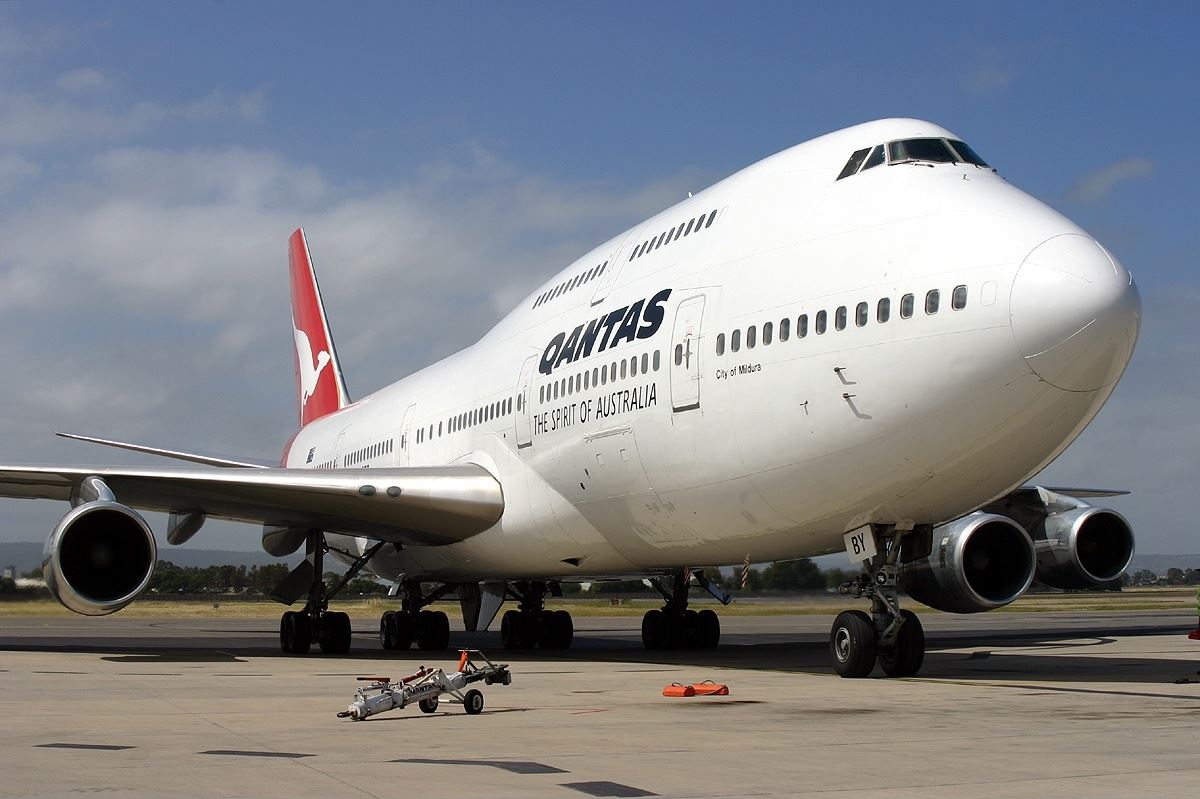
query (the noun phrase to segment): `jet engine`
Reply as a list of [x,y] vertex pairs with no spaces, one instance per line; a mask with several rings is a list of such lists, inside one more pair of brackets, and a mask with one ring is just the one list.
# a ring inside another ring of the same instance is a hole
[[[916,540],[905,539],[899,574],[899,586],[913,599],[939,610],[958,613],[982,612],[1007,605],[1022,595],[1030,585],[1035,572],[1036,559],[1034,545],[1024,528],[1008,517],[978,512],[933,529],[927,547],[920,546]],[[918,551],[906,553],[915,545]]]
[[1037,556],[1037,580],[1051,587],[1062,589],[1086,588],[1111,581],[1119,577],[1128,567],[1134,553],[1134,537],[1131,527],[1123,517],[1114,511],[1079,502],[1074,510],[1049,513],[1043,523],[1032,532]]
[[135,511],[114,501],[98,500],[78,505],[66,514],[51,533],[44,550],[43,575],[50,591],[64,606],[78,613],[93,616],[110,614],[123,608],[136,598],[148,585],[156,565],[157,549],[154,536],[146,521]]

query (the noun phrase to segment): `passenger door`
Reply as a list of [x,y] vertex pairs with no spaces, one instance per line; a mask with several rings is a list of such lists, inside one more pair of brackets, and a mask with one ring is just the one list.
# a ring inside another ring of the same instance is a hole
[[413,420],[415,415],[415,403],[411,403],[407,408],[404,414],[401,427],[400,440],[400,447],[397,461],[399,466],[406,466],[410,464],[411,460],[411,452],[413,444],[412,435]]
[[516,439],[518,450],[532,445],[532,426],[530,400],[533,375],[540,356],[532,355],[524,362],[519,376],[516,401],[517,405],[515,416],[516,432]]
[[678,413],[698,409],[700,405],[701,352],[703,340],[701,329],[705,304],[705,294],[700,294],[684,299],[677,308],[672,336],[672,344],[670,356],[671,399],[673,412]]

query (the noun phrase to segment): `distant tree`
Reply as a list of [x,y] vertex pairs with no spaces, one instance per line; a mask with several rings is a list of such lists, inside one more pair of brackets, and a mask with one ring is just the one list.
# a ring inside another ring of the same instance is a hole
[[34,568],[27,571],[22,574],[22,577],[30,579],[43,579],[43,570],[41,565]]
[[833,568],[825,571],[824,574],[826,587],[835,589],[842,584],[848,582],[860,575],[857,570],[846,570],[839,568]]
[[350,581],[344,589],[344,595],[354,596],[365,595],[386,595],[390,587],[380,583],[373,579],[367,578],[357,578]]
[[765,569],[762,578],[762,584],[765,589],[779,591],[788,591],[820,589],[825,587],[825,578],[811,559],[805,558],[796,560],[774,562]]
[[1184,581],[1184,573],[1182,569],[1176,567],[1172,567],[1167,570],[1166,576],[1169,585],[1181,585]]
[[17,592],[16,582],[13,578],[7,577],[0,577],[0,595],[9,595]]

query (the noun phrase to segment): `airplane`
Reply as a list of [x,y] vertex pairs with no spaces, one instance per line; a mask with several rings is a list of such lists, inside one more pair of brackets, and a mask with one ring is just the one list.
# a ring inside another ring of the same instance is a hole
[[[848,552],[863,574],[842,589],[872,608],[839,613],[829,633],[833,666],[844,677],[916,675],[926,655],[922,623],[901,596],[944,611],[970,614],[1009,605],[1037,581],[1060,589],[1102,584],[1120,577],[1133,555],[1133,528],[1119,513],[1086,501],[1125,492],[1038,486],[1027,483],[1078,436],[1107,400],[1133,355],[1142,309],[1132,275],[1097,240],[1061,214],[1011,185],[958,136],[926,120],[883,119],[832,132],[763,159],[603,242],[538,287],[474,344],[355,402],[349,398],[303,229],[293,232],[288,246],[299,424],[277,464],[72,434],[67,436],[182,461],[172,466],[0,466],[0,495],[71,502],[46,543],[44,573],[50,590],[66,607],[89,616],[117,612],[146,590],[158,555],[154,534],[137,509],[168,512],[167,542],[182,545],[211,517],[261,524],[263,550],[280,558],[304,548],[306,557],[274,591],[280,602],[305,604],[281,615],[280,647],[286,653],[347,653],[352,642],[349,618],[328,605],[350,578],[364,571],[391,582],[400,606],[379,619],[384,649],[446,649],[450,622],[431,603],[457,594],[466,630],[487,630],[507,600],[499,631],[505,648],[567,649],[575,635],[570,613],[544,607],[564,583],[642,575],[663,594],[664,606],[644,614],[641,641],[650,649],[715,648],[721,636],[717,613],[688,607],[693,584],[728,602],[705,568]],[[322,580],[326,555],[348,564],[346,577],[332,586]]]

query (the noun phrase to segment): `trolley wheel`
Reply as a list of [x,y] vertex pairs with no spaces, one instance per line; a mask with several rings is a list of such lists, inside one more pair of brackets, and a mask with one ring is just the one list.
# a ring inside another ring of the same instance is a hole
[[431,698],[419,700],[418,706],[422,713],[431,714],[437,711],[439,704],[439,700],[436,696]]
[[484,696],[478,689],[471,689],[465,693],[463,702],[466,713],[470,715],[475,715],[480,713],[484,706]]

